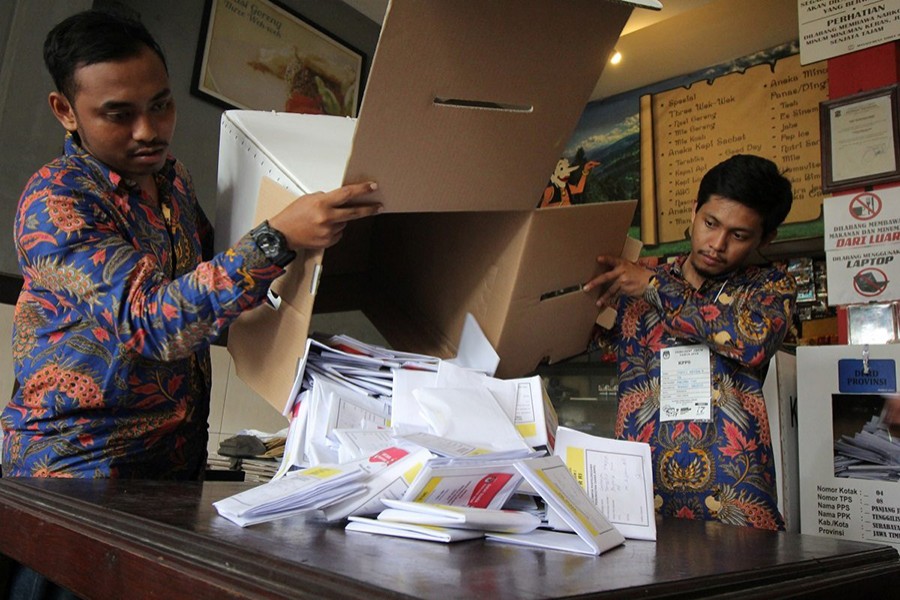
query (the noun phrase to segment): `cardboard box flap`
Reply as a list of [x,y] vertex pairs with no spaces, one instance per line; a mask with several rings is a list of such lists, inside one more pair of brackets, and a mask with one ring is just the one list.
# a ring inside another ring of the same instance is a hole
[[[443,357],[454,356],[467,311],[473,314],[490,340],[498,339],[507,308],[505,300],[511,296],[516,274],[517,257],[521,254],[528,223],[534,212],[510,211],[509,212],[392,214],[378,216],[371,248],[370,289],[381,289],[384,295],[379,314],[363,309],[391,345],[404,350],[430,353]],[[391,314],[387,307],[395,307],[397,317],[386,321],[381,317]]]
[[[455,356],[466,313],[472,313],[501,358],[497,376],[516,377],[531,373],[543,361],[557,362],[585,351],[596,314],[595,295],[582,293],[580,285],[598,273],[597,254],[621,255],[637,202],[622,201],[543,210],[461,213],[387,214],[375,217],[367,270],[346,278],[351,284],[337,290],[365,314],[390,344],[398,349],[443,357]],[[228,345],[239,377],[281,411],[291,389],[316,300],[314,284],[323,253],[314,252],[288,266],[287,273],[272,285],[282,302],[277,311],[265,305],[244,313],[230,328]],[[256,217],[259,221],[282,209],[294,196],[270,180],[263,177]],[[338,283],[325,277],[322,283],[323,290]]]
[[555,363],[586,351],[593,324],[597,317],[596,293],[584,293],[580,286],[601,272],[595,258],[600,254],[621,256],[627,245],[627,232],[638,202],[632,200],[575,206],[563,209],[546,209],[535,212],[518,266],[516,282],[502,333],[498,339],[491,341],[502,359],[497,372],[500,376],[511,377],[530,373],[542,362]]
[[[231,246],[256,224],[256,196],[261,175],[268,176],[283,187],[293,192],[295,197],[303,193],[331,190],[340,186],[349,153],[356,120],[344,117],[243,110],[228,110],[221,117],[218,168],[217,209],[215,215],[216,251],[221,251]],[[247,169],[247,164],[253,164],[254,170]]]
[[518,377],[532,372],[542,360],[557,361],[585,352],[593,323],[597,316],[596,295],[583,293],[579,286],[600,272],[595,257],[600,254],[621,255],[637,201],[622,201],[526,212],[521,211],[378,216],[372,248],[373,262],[368,290],[380,290],[384,296],[378,303],[383,312],[372,314],[364,307],[367,315],[386,339],[397,348],[448,357],[455,354],[466,313],[472,313],[501,358],[497,374],[502,377]]
[[[280,412],[288,398],[295,379],[298,363],[309,331],[323,251],[308,251],[299,253],[297,258],[289,264],[284,275],[275,281],[270,289],[280,301],[277,310],[268,304],[264,304],[244,313],[229,327],[227,348],[232,356],[237,375]],[[259,222],[277,213],[288,205],[297,196],[267,177],[262,177],[255,218]]]
[[629,4],[599,0],[572,0],[563,4],[541,0],[492,0],[488,2],[436,2],[432,0],[404,0],[390,3],[367,83],[344,182],[378,181],[380,190],[374,195],[391,212],[502,210],[526,210],[536,206],[548,177],[564,149],[633,7]]

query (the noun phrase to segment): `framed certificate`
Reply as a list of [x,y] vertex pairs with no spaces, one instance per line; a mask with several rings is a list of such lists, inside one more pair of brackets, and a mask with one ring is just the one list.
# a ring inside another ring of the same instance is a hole
[[820,115],[822,166],[822,188],[825,193],[900,180],[898,128],[898,84],[888,86],[833,100],[820,102]]

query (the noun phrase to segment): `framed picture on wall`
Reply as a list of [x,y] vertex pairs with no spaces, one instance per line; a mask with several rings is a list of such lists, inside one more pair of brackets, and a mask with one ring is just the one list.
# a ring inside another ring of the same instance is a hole
[[207,0],[195,63],[191,92],[224,107],[287,112],[356,116],[361,98],[365,54],[274,0]]
[[900,180],[900,133],[898,123],[898,85],[888,86],[820,103],[820,117],[822,164],[822,190],[827,193]]

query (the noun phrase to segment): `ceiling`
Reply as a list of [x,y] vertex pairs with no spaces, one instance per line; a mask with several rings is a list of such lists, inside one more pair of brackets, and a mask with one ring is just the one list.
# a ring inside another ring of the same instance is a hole
[[[621,64],[607,66],[590,99],[596,100],[678,76],[691,73],[797,39],[798,33],[797,0],[662,0],[663,10],[634,9],[616,46],[623,56]],[[381,23],[389,0],[343,0],[374,21]]]

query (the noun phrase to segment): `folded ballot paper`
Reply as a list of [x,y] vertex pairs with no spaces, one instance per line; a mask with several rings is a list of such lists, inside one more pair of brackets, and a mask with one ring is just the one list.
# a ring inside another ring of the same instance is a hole
[[[656,524],[653,500],[651,451],[648,443],[602,438],[560,426],[554,453],[559,456],[581,484],[590,499],[604,515],[627,539],[656,540]],[[551,510],[547,512],[549,525],[553,528],[564,530],[572,530],[555,511]]]
[[541,519],[536,515],[523,511],[490,509],[467,506],[464,507],[385,499],[382,503],[388,507],[379,514],[378,519],[382,521],[410,523],[487,531],[511,533],[528,533],[541,525]]
[[435,458],[427,461],[401,499],[405,501],[480,508],[501,509],[507,501],[517,490],[522,480],[522,475],[516,467],[516,459],[482,459],[475,457],[462,459]]
[[213,503],[218,513],[225,518],[242,527],[308,512],[337,501],[364,493],[366,486],[360,481],[367,475],[359,461],[355,463],[324,465],[293,472],[278,480],[271,481]]
[[528,444],[533,447],[544,446],[552,448],[555,431],[558,425],[558,419],[549,397],[539,376],[511,379],[499,379],[473,369],[464,368],[449,361],[443,361],[439,364],[433,388],[484,388],[490,391],[508,418]]
[[359,531],[378,534],[446,542],[450,542],[483,537],[486,531],[513,533],[527,533],[536,529],[541,523],[541,519],[536,515],[521,511],[503,510],[441,505],[391,500],[383,500],[387,508],[380,513],[376,519],[361,517],[351,517],[346,529],[350,531]]
[[625,538],[604,516],[587,495],[559,456],[550,456],[516,462],[516,467],[552,510],[556,512],[575,533],[569,533],[560,531],[538,530],[524,534],[488,533],[487,538],[494,541],[597,555],[624,543]]
[[315,516],[331,520],[342,519],[351,514],[376,514],[382,507],[380,497],[401,497],[424,462],[432,456],[428,451],[400,440],[394,445],[380,450],[367,458],[342,464],[325,464],[289,473],[285,476],[216,502],[214,505],[220,515],[241,526],[246,526],[304,513],[316,512]]
[[418,405],[420,414],[429,427],[429,432],[439,436],[465,443],[483,446],[492,451],[531,450],[531,448],[519,433],[499,404],[491,391],[483,387],[466,387],[462,388],[420,388],[413,390],[413,395]]
[[351,516],[345,529],[346,531],[367,533],[446,543],[481,538],[485,536],[485,531],[438,526],[396,522],[388,523],[367,517]]
[[421,471],[424,465],[433,455],[425,448],[403,448],[398,443],[390,448],[378,451],[364,464],[368,465],[381,463],[380,467],[367,469],[367,475],[363,480],[365,491],[361,494],[337,501],[322,508],[319,516],[328,521],[338,521],[353,515],[364,515],[375,514],[384,507],[382,502],[404,496],[417,473]]
[[[519,436],[531,447],[552,447],[556,428],[558,424],[557,416],[539,376],[504,380],[492,377],[476,369],[462,367],[450,361],[440,361],[436,373],[416,371],[395,371],[392,404],[392,426],[400,432],[426,431],[450,438],[456,437],[450,431],[441,431],[440,416],[434,414],[437,409],[432,398],[424,397],[420,390],[436,389],[445,390],[479,390],[477,397],[485,398],[488,392],[505,416],[506,420],[498,420],[505,432],[509,430],[504,421],[509,421],[519,435],[513,437],[517,446]],[[469,421],[481,417],[478,422],[489,428],[492,424],[483,422],[489,415],[479,412],[474,415],[463,412],[463,428],[471,427]],[[497,412],[491,406],[491,419],[499,419]],[[452,397],[447,402],[455,402]]]

